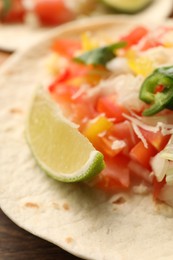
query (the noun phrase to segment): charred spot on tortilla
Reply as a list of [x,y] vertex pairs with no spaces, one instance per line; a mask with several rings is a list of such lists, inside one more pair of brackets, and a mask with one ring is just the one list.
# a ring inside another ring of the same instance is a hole
[[70,244],[71,243],[75,240],[73,238],[69,236],[70,237],[66,237],[65,242],[66,240],[66,243]]
[[12,108],[8,111],[12,114],[19,114],[23,113],[22,109],[20,108],[15,107],[17,108]]
[[67,211],[71,208],[70,207],[69,204],[65,202],[63,205],[63,209]]
[[8,69],[4,74],[8,76],[10,76],[16,74],[16,73],[15,69]]
[[10,132],[14,130],[15,129],[11,126],[7,126],[5,129],[5,132]]
[[25,207],[31,208],[35,208],[36,209],[37,208],[38,210],[39,206],[37,203],[30,202],[26,202],[25,205]]

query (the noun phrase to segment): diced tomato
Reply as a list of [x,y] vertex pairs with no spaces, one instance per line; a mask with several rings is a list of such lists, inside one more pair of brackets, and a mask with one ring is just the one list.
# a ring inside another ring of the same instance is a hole
[[73,96],[77,91],[77,89],[75,87],[68,85],[64,83],[60,83],[58,84],[57,84],[55,89],[52,93],[52,94],[57,102],[62,102],[66,103],[67,102],[71,103],[73,100]]
[[123,113],[128,113],[127,109],[122,106],[123,105],[117,104],[116,100],[116,96],[114,95],[110,95],[112,96],[105,96],[99,97],[99,98],[96,105],[96,110],[101,113],[105,113],[105,115],[109,118],[114,118],[116,123],[124,121],[124,118]]
[[69,66],[60,73],[54,81],[49,87],[49,91],[53,93],[56,89],[59,83],[62,83],[74,86],[76,85],[71,83],[76,80],[79,76],[80,77],[84,76],[83,77],[88,74],[88,73],[91,69],[90,67],[81,65],[80,64],[76,64],[72,62],[69,62]]
[[61,83],[65,82],[67,79],[68,81],[68,79],[70,75],[70,73],[68,69],[67,69],[63,71],[62,71],[55,80],[49,87],[49,91],[52,93],[55,91],[58,84]]
[[145,51],[152,48],[164,45],[161,43],[156,39],[147,39],[143,44],[140,49],[141,51]]
[[54,96],[55,100],[59,101],[60,102],[71,102],[72,98],[72,96],[76,93],[77,89],[74,87],[67,84],[66,81],[69,79],[70,75],[70,71],[67,69],[68,70],[64,70],[61,74],[60,73],[53,83],[49,86],[49,90],[52,95]]
[[153,146],[148,143],[148,148],[145,147],[142,141],[140,141],[131,149],[130,154],[130,156],[131,158],[139,163],[146,168],[149,169],[151,168],[150,164],[150,160],[155,154],[156,156],[157,151]]
[[92,67],[90,66],[85,65],[77,63],[70,61],[69,62],[68,69],[70,73],[70,77],[73,78],[71,77],[83,76],[87,75],[91,70],[92,72]]
[[9,23],[16,22],[14,23],[23,22],[25,17],[26,11],[23,5],[21,0],[11,0],[10,3],[9,10],[5,11],[7,12],[1,15],[0,13],[0,20],[2,20],[2,22]]
[[160,151],[163,150],[163,149],[168,142],[170,138],[170,135],[164,135],[159,131],[155,133],[148,131],[144,129],[140,128],[140,130],[145,139],[153,146],[158,150],[156,151]]
[[142,38],[148,34],[148,29],[144,28],[146,27],[140,26],[131,31],[128,35],[121,37],[121,40],[127,42],[127,47],[129,47],[138,43]]
[[[86,125],[89,120],[94,118],[97,114],[94,107],[92,103],[85,100],[85,96],[81,102],[76,102],[71,108],[72,119],[75,123],[80,125],[79,130],[83,133],[85,129]],[[82,97],[81,98],[82,100]]]
[[48,26],[53,25],[57,25],[68,22],[74,19],[75,17],[75,16],[74,12],[67,7],[64,0],[35,0],[34,2],[35,6],[34,7],[34,11],[37,16],[42,24]]
[[127,166],[129,161],[129,160],[127,157],[120,155],[113,158],[105,158],[106,166],[106,167],[98,177],[96,186],[101,189],[108,192],[114,192],[120,189],[128,189],[130,186],[130,172]]
[[67,57],[68,58],[72,58],[76,52],[77,51],[81,49],[82,48],[81,43],[79,40],[73,39],[67,39],[63,38],[65,39],[58,39],[54,41],[51,48],[52,48],[52,50],[58,53],[63,56]]
[[139,140],[135,134],[131,124],[129,121],[125,120],[124,122],[118,123],[113,125],[110,129],[110,135],[114,136],[119,140],[124,140],[126,142],[127,146],[127,152],[135,146]]
[[128,165],[128,167],[129,167],[132,178],[134,181],[136,178],[136,177],[141,179],[142,181],[146,181],[146,182],[151,184],[153,180],[153,177],[150,170],[147,169],[139,163],[133,160],[131,160]]
[[153,184],[153,195],[155,199],[156,197],[156,200],[159,196],[161,190],[165,184],[166,182],[165,178],[160,182],[159,183],[154,175]]
[[162,84],[158,85],[155,89],[155,90],[154,94],[162,92],[164,89],[165,88],[164,85],[160,85]]
[[91,71],[92,73],[93,67],[89,65],[87,65],[89,66],[73,62],[71,62],[70,65],[70,69],[72,74],[79,76],[87,76]]
[[[53,83],[49,86],[49,90],[54,99],[63,106],[67,113],[66,115],[71,113],[71,119],[72,119],[77,123],[82,125],[80,130],[83,129],[84,124],[83,120],[86,121],[83,119],[90,119],[99,114],[95,111],[94,104],[86,99],[86,95],[84,90],[80,92],[80,83],[86,83],[87,77],[88,76],[91,69],[89,66],[86,66],[69,62],[69,66],[65,70],[60,73]],[[82,124],[81,122],[82,119]]]
[[96,149],[100,151],[103,155],[111,157],[114,157],[121,153],[126,147],[127,146],[123,147],[125,146],[120,146],[116,148],[113,147],[115,141],[120,141],[118,140],[117,139],[112,137],[113,136],[106,135],[103,137],[98,138],[97,144],[96,145]]

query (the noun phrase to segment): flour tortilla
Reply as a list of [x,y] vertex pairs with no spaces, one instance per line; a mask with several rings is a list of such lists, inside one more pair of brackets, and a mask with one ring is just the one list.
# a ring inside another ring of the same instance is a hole
[[[121,34],[133,26],[126,18],[117,19],[103,17],[99,19],[89,19],[81,26],[76,21],[51,32],[43,40],[27,50],[15,56],[1,69],[0,84],[0,195],[0,205],[5,214],[18,225],[28,231],[61,247],[75,255],[86,259],[99,260],[144,260],[148,259],[167,260],[173,260],[173,209],[161,204],[156,205],[150,195],[134,195],[120,194],[110,197],[102,192],[91,189],[82,184],[65,184],[55,181],[44,174],[37,166],[26,143],[24,132],[26,116],[31,99],[36,86],[42,83],[46,85],[50,79],[45,70],[45,59],[52,41],[55,37],[77,35],[88,29],[95,34],[107,36]],[[120,204],[116,203],[119,197],[124,197],[125,203]]]
[[38,41],[39,38],[43,37],[44,33],[51,29],[45,28],[32,27],[24,24],[0,24],[0,48],[7,50],[13,51],[18,50],[25,48],[29,45],[37,41]]

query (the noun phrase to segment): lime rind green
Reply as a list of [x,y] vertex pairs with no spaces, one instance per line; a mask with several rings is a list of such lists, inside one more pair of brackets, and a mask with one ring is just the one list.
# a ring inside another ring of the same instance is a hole
[[110,7],[115,9],[116,11],[128,13],[134,13],[140,11],[149,5],[153,0],[101,0]]
[[55,102],[51,99],[46,91],[39,89],[34,97],[28,118],[26,133],[27,140],[33,154],[38,164],[48,175],[57,180],[65,182],[75,182],[89,179],[97,175],[104,167],[103,155],[94,148],[87,138],[82,135],[78,130],[76,125],[65,118]]
[[38,165],[39,164],[43,171],[45,171],[47,175],[56,180],[69,183],[70,182],[74,182],[87,181],[95,177],[96,176],[104,169],[105,165],[103,159],[103,155],[100,153],[98,151],[92,159],[92,164],[83,165],[85,166],[77,172],[75,173],[68,174],[54,173],[50,173],[48,169],[42,164],[41,164],[37,161]]

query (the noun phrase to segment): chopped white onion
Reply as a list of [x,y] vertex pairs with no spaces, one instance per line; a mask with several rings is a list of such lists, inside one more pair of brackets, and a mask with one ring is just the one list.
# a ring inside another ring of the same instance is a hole
[[128,60],[122,57],[117,57],[115,58],[106,64],[107,69],[113,72],[114,73],[118,74],[129,73],[131,71],[128,65],[127,61]]
[[143,143],[145,148],[148,148],[148,144],[146,140],[142,134],[140,130],[136,124],[132,123],[132,126],[134,131],[138,137],[140,140],[141,138],[141,140]]
[[121,140],[117,140],[113,141],[113,142],[111,147],[113,151],[114,150],[120,149],[126,147],[126,145],[127,145],[125,141]]
[[164,149],[154,157],[151,161],[151,165],[153,170],[156,177],[159,182],[162,181],[165,176],[166,176],[166,183],[173,186],[173,137],[171,137],[168,143]]
[[103,80],[96,86],[95,87],[88,90],[87,94],[89,98],[94,100],[95,99],[100,96],[109,95],[114,94],[112,95],[116,95],[116,97],[115,102],[124,106],[131,110],[140,111],[144,107],[144,103],[139,99],[139,91],[144,79],[141,75],[136,77],[134,75],[130,74],[123,74],[118,76],[114,75],[107,79]]
[[168,160],[173,160],[173,147],[165,147],[165,148],[161,153],[161,157]]
[[151,159],[151,164],[154,174],[156,177],[159,183],[160,182],[161,182],[166,174],[169,165],[168,160],[167,160],[160,156],[162,155],[159,152],[156,156]]
[[[169,174],[171,175],[167,175],[166,178],[166,183],[170,186],[173,186],[173,174]],[[173,171],[173,169],[171,170]],[[173,172],[172,172],[172,173],[173,173]],[[173,187],[172,187],[172,188],[173,188]]]
[[173,134],[173,124],[166,124],[161,122],[157,122],[156,126],[148,125],[142,122],[140,119],[136,118],[133,117],[126,114],[123,114],[124,117],[131,121],[131,122],[144,129],[151,132],[156,133],[160,130],[163,135]]

